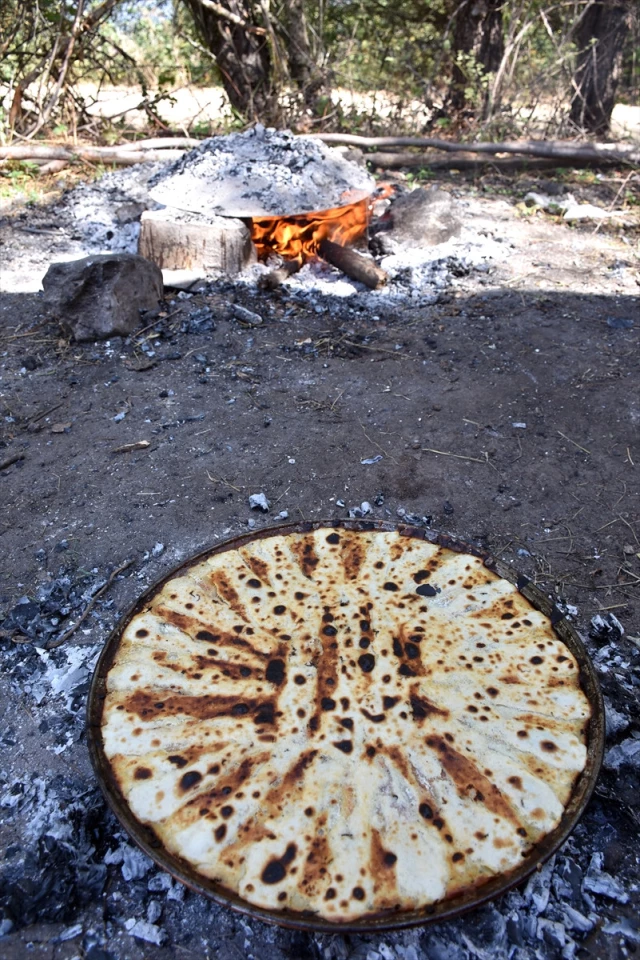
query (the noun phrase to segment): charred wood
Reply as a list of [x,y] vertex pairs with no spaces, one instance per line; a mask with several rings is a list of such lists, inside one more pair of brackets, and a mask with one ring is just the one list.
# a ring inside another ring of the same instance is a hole
[[342,271],[352,279],[363,283],[371,289],[378,289],[386,283],[389,275],[372,261],[351,248],[342,246],[324,238],[319,245],[318,252],[321,257]]

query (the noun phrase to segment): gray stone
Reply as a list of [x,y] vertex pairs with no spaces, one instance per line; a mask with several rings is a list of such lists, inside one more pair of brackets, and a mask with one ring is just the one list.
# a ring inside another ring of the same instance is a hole
[[263,512],[268,512],[270,505],[269,501],[264,493],[260,491],[260,493],[250,495],[249,500],[249,505],[251,509],[255,510],[257,509]]
[[107,254],[87,257],[79,260],[55,263],[50,266],[43,280],[45,300],[66,331],[77,341],[87,341],[131,334],[141,324],[140,311],[156,308],[163,294],[162,273],[156,265],[136,254]]
[[610,921],[606,921],[602,928],[604,933],[613,936],[621,936],[636,943],[640,943],[640,925],[623,916],[620,920]]
[[425,189],[419,188],[401,196],[393,202],[390,212],[393,226],[389,236],[400,244],[417,243],[424,245],[437,245],[459,235],[461,228],[461,221],[455,202],[448,193],[438,188]]

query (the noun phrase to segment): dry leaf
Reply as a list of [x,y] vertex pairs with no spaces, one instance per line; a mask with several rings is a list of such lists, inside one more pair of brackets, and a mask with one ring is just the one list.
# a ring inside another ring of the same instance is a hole
[[71,422],[63,423],[59,422],[52,425],[51,429],[51,433],[58,434],[64,433],[69,431],[72,425]]

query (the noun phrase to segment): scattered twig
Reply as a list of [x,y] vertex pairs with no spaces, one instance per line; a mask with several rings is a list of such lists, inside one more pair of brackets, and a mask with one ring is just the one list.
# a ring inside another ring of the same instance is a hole
[[577,443],[560,431],[558,429],[557,433],[564,439],[582,451],[591,456],[591,452],[586,448]]
[[190,137],[157,137],[133,141],[129,141],[116,145],[119,150],[151,150],[173,148],[190,148],[198,146],[203,140]]
[[139,338],[143,333],[155,326],[171,318],[182,311],[183,307],[181,306],[167,315],[156,317],[152,322],[133,334],[134,339]]
[[131,566],[133,562],[133,558],[131,558],[115,570],[112,573],[106,583],[90,600],[80,617],[72,627],[71,627],[60,637],[47,643],[45,648],[48,650],[59,647],[71,637],[88,616],[97,601],[110,587],[118,575]]
[[333,411],[336,405],[341,398],[344,393],[346,388],[343,388],[336,397],[332,403],[329,410]]
[[209,479],[212,483],[216,483],[224,485],[230,488],[239,493],[243,491],[239,488],[222,478],[213,478],[207,469],[207,475]]
[[17,462],[22,460],[26,457],[24,453],[18,453],[11,456],[0,462],[0,472],[6,469]]
[[423,452],[429,452],[440,455],[447,456],[463,460],[487,464],[489,463],[488,453],[485,453],[485,458],[477,458],[469,456],[455,454],[455,453],[443,451],[432,448],[421,448]]
[[43,412],[35,416],[28,421],[27,426],[35,424],[62,406],[64,401],[62,401],[47,409]]
[[283,498],[289,491],[291,488],[291,483],[278,498],[274,501],[274,505],[280,502]]
[[614,518],[603,525],[599,528],[597,528],[596,532],[599,532],[604,529],[618,522],[619,518]]
[[639,541],[636,533],[634,528],[622,515],[618,515],[618,519],[626,525],[630,529],[635,540],[636,544],[640,545],[640,541]]
[[398,351],[385,348],[367,345],[346,339],[346,337],[342,337],[338,343],[343,342],[359,349],[372,351],[386,353],[398,358],[407,359],[415,361],[417,358],[407,354]]
[[368,435],[366,431],[362,422],[360,420],[360,425],[362,429],[364,435],[366,439],[382,453],[383,457],[390,459],[393,463],[397,465],[398,461],[392,457],[389,453],[382,448],[380,444],[379,444]]

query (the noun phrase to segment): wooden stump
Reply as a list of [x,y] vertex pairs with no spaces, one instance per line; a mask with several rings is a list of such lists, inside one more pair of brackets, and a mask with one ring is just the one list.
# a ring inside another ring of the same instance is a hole
[[206,218],[197,214],[168,208],[155,211],[145,211],[141,218],[141,231],[139,241],[139,253],[156,264],[162,269],[177,270],[201,270],[208,275],[235,275],[257,260],[255,248],[251,240],[249,230],[241,220],[235,218],[219,217]]

